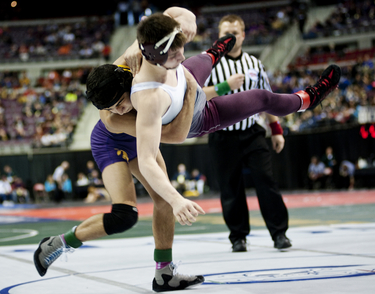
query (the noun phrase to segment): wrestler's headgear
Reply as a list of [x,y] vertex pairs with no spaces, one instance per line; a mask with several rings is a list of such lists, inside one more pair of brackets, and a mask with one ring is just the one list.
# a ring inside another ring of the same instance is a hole
[[[130,92],[133,77],[129,67],[127,66],[119,65],[114,70],[113,74],[103,80],[94,87],[86,91],[87,98],[92,102],[94,106],[100,110],[112,107],[114,105],[118,102],[125,92]],[[112,93],[104,93],[100,91],[106,89],[110,89]],[[98,66],[94,71],[101,69]],[[110,65],[103,65],[106,66],[112,66]],[[113,97],[109,99],[108,97]]]
[[139,47],[141,51],[143,56],[151,63],[155,65],[161,66],[166,63],[166,62],[168,58],[168,51],[170,48],[177,34],[182,32],[181,28],[175,28],[172,32],[160,40],[155,44],[151,43],[147,43],[139,44]]

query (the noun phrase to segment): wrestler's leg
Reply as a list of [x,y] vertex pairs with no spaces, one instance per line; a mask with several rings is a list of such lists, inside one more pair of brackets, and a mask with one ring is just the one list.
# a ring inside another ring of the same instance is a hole
[[[153,233],[155,242],[154,259],[156,263],[155,276],[153,283],[153,290],[157,292],[164,291],[180,290],[190,286],[196,285],[202,283],[204,280],[203,276],[191,275],[182,275],[176,272],[175,266],[172,262],[172,248],[174,233],[175,218],[173,214],[172,208],[167,202],[154,192],[140,172],[135,158],[130,164],[131,171],[144,186],[154,201],[153,224]],[[165,173],[167,173],[165,164],[160,152],[160,150],[157,157],[158,163]]]
[[212,68],[216,66],[221,58],[229,52],[231,51],[236,42],[235,35],[229,34],[215,41],[211,47],[203,53],[189,58],[182,63],[193,75],[200,86],[203,87],[205,82],[211,74]]
[[209,130],[209,132],[224,128],[242,120],[256,113],[265,112],[277,116],[284,116],[294,112],[313,109],[323,101],[338,85],[341,75],[341,68],[334,64],[329,66],[325,69],[317,82],[313,86],[309,86],[305,89],[293,94],[277,94],[264,90],[255,89],[224,96],[216,97],[208,101],[208,106],[205,110],[205,122],[203,126],[203,130]]
[[[126,204],[136,208],[136,194],[133,179],[127,162],[121,161],[122,162],[117,162],[106,167],[103,171],[102,176],[104,185],[110,196],[113,204]],[[99,238],[107,235],[104,229],[103,220],[104,214],[97,214],[82,222],[75,230],[75,236],[82,242]]]
[[278,116],[284,116],[291,113],[296,112],[301,108],[301,98],[295,94],[277,94],[264,90],[253,89],[255,90],[251,90],[224,96],[216,97],[208,101],[208,106],[204,110],[210,112],[206,117],[214,116],[218,118],[218,120],[205,120],[203,128],[205,130],[209,130],[210,133],[215,131],[232,125],[257,113],[266,112]]
[[[153,233],[155,241],[155,248],[161,250],[170,249],[172,248],[174,233],[175,222],[175,218],[173,214],[172,208],[164,199],[154,192],[150,186],[139,171],[138,162],[136,158],[131,161],[129,165],[132,173],[142,184],[145,188],[153,200],[154,204],[153,213],[153,221],[152,225]],[[165,166],[164,161],[158,156],[157,160],[160,166]],[[164,171],[167,170],[163,167]]]
[[134,183],[127,162],[123,161],[111,164],[104,168],[102,176],[104,184],[112,199],[112,211],[109,213],[95,215],[82,222],[79,226],[73,228],[64,234],[43,238],[34,254],[34,263],[37,270],[41,277],[45,275],[49,267],[62,253],[66,249],[77,248],[81,246],[82,242],[102,237],[111,234],[122,232],[132,227],[136,222],[138,218],[138,214],[135,208],[136,204],[136,197]]
[[194,77],[198,84],[203,88],[204,84],[210,75],[212,70],[212,59],[210,55],[208,54],[198,54],[200,55],[193,56],[187,59],[182,63],[184,67],[188,69],[189,71]]

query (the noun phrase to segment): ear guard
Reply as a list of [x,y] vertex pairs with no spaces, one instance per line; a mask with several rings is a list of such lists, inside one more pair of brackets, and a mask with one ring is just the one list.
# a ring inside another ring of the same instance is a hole
[[139,44],[139,47],[142,53],[142,54],[146,59],[146,60],[155,65],[161,66],[161,65],[165,64],[168,58],[168,51],[170,48],[175,38],[175,37],[178,33],[182,33],[182,30],[179,28],[175,28],[174,31],[169,34],[163,38],[155,44],[149,43]]
[[[86,91],[87,98],[92,102],[95,107],[100,110],[112,107],[114,105],[119,101],[122,96],[126,91],[130,91],[129,85],[125,85],[123,74],[127,72],[131,73],[129,66],[118,65],[118,67],[114,70],[114,74],[100,82],[98,85],[89,91]],[[106,104],[103,100],[100,104],[94,102],[92,99],[94,92],[105,86],[109,84],[113,84],[113,87],[118,87],[118,90],[114,98],[107,101]]]

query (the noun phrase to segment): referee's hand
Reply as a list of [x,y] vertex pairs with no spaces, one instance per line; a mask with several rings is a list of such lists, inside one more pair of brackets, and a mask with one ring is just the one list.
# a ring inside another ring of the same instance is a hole
[[276,153],[280,153],[284,147],[285,141],[283,135],[272,135],[271,138],[273,149],[274,149]]
[[235,90],[240,88],[243,84],[244,83],[245,75],[243,74],[235,74],[231,76],[230,76],[227,81],[231,89],[231,90]]

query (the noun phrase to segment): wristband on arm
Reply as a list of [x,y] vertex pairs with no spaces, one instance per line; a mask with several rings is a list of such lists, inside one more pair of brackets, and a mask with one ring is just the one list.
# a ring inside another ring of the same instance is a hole
[[214,88],[216,92],[219,96],[221,96],[229,92],[230,90],[231,92],[231,89],[227,81],[225,81],[221,83],[215,85]]
[[283,130],[281,126],[279,121],[276,121],[269,124],[269,127],[270,125],[272,135],[281,135],[283,134]]

